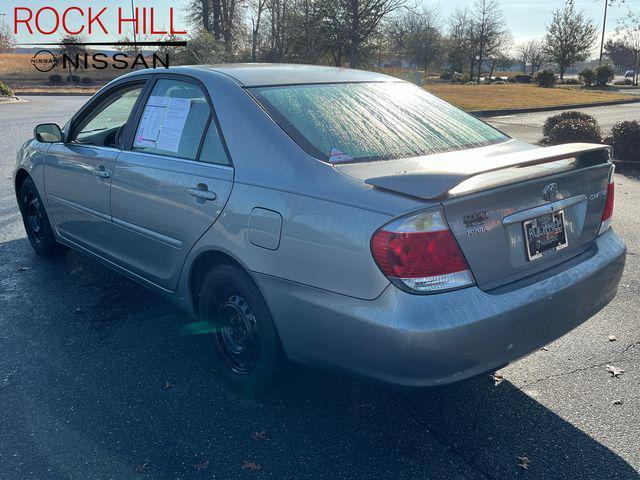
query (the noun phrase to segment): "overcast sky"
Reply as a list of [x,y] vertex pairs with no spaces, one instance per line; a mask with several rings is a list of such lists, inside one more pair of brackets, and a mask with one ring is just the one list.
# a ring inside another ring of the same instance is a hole
[[[512,33],[516,42],[544,36],[545,26],[550,21],[552,10],[564,6],[565,0],[539,0],[535,1],[513,0],[498,0],[503,10],[506,24]],[[91,7],[97,11],[105,5],[109,9],[102,17],[107,28],[112,34],[111,39],[117,38],[117,8],[122,7],[124,12],[130,12],[130,0],[64,0],[52,2],[48,0],[1,0],[0,5],[0,14],[6,13],[5,21],[12,26],[14,7],[28,6],[35,10],[42,7],[54,5],[60,11],[73,6]],[[134,0],[138,6],[155,7],[156,18],[155,25],[169,27],[169,5],[173,6],[176,13],[175,26],[180,29],[189,29],[184,19],[185,10],[189,0]],[[604,4],[604,0],[575,0],[576,6],[581,9],[601,27]],[[621,7],[611,7],[607,25],[608,32],[613,32],[617,20],[626,15],[629,6],[640,12],[640,0],[627,0]],[[423,0],[424,6],[439,5],[442,17],[446,18],[456,7],[473,6],[474,0],[442,0],[438,2]],[[21,25],[18,37],[18,43],[60,40],[60,35],[30,35]],[[94,34],[90,39],[94,41],[106,40],[105,36]],[[48,14],[43,16],[43,26],[48,25],[46,18],[52,17]]]

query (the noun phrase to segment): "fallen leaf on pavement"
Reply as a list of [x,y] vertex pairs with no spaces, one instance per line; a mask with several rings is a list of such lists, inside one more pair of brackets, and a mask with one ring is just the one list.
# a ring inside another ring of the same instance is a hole
[[165,390],[168,390],[172,388],[173,387],[173,383],[172,385],[171,383],[167,381],[163,386],[164,391]]
[[261,432],[256,431],[255,433],[254,431],[253,438],[256,440],[266,440],[266,431],[259,431]]
[[249,462],[245,460],[242,465],[242,469],[244,470],[257,471],[261,470],[262,466],[254,461],[250,462]]
[[143,473],[149,470],[150,466],[148,462],[146,462],[136,466],[135,470],[136,472],[137,473]]
[[623,404],[623,400],[619,399],[612,401],[613,406],[614,405],[621,405]]
[[205,461],[193,465],[194,469],[197,471],[203,471],[207,469],[209,465],[209,460],[205,460]]
[[503,376],[497,373],[492,373],[494,374],[490,375],[490,379],[493,381],[495,386],[498,386],[504,380]]
[[80,307],[76,307],[75,311],[73,312],[76,314],[80,314],[82,313],[82,309]]
[[543,347],[539,350],[543,351],[547,351],[549,350],[548,347],[544,346],[546,347]]
[[522,456],[524,457],[517,457],[519,461],[517,465],[525,470],[528,469],[530,464],[531,464],[531,460],[526,456]]
[[29,270],[29,267],[24,267],[22,266],[15,269],[19,272],[21,272]]
[[611,373],[612,377],[616,378],[622,375],[622,374],[626,371],[620,368],[611,365],[607,365],[606,367],[606,371],[610,373]]
[[612,335],[610,335],[609,334],[608,339],[610,342],[614,342],[618,340],[616,336]]

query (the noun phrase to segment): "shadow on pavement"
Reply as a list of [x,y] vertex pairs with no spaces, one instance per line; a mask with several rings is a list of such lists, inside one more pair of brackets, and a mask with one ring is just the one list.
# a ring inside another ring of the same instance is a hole
[[[0,244],[0,350],[0,425],[0,468],[3,478],[37,479],[78,478],[261,478],[290,479],[389,478],[504,479],[511,478],[632,479],[640,477],[622,458],[505,381],[497,387],[484,378],[441,389],[414,391],[392,389],[303,367],[289,383],[260,401],[241,400],[230,394],[210,369],[210,345],[205,335],[184,335],[184,326],[193,321],[153,293],[74,252],[55,260],[38,259],[24,239]],[[532,463],[528,472],[517,466],[517,456],[527,455]],[[205,473],[194,466],[208,461]],[[255,432],[264,432],[264,439],[254,437]]]

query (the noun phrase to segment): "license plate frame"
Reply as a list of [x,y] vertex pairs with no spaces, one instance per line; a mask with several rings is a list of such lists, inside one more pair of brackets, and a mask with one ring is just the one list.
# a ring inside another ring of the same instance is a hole
[[[558,251],[567,247],[568,243],[566,228],[565,215],[563,210],[559,210],[544,214],[523,222],[523,226],[526,252],[529,261],[533,261],[542,257],[552,252]],[[532,241],[536,242],[532,246]]]

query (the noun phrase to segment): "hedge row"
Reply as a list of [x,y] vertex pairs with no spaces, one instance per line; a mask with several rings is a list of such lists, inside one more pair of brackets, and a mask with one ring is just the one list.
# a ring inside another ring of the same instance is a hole
[[543,138],[539,143],[543,145],[554,145],[577,142],[598,143],[604,143],[612,146],[614,150],[614,158],[618,160],[640,162],[640,122],[635,120],[618,122],[613,127],[610,135],[603,138],[602,133],[595,118],[582,112],[574,111],[568,111],[547,118],[543,126]]

